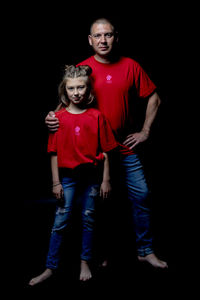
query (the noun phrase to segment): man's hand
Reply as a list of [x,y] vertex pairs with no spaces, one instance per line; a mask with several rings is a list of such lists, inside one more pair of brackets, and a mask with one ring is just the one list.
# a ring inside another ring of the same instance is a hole
[[147,140],[149,136],[149,132],[145,130],[140,131],[142,132],[138,132],[131,134],[128,135],[123,143],[123,145],[124,145],[130,148],[131,149],[135,148],[134,147],[140,143],[141,143]]
[[47,126],[49,130],[49,131],[53,132],[57,131],[59,126],[59,122],[58,118],[55,117],[55,113],[52,111],[50,111],[46,117],[45,119],[45,123]]

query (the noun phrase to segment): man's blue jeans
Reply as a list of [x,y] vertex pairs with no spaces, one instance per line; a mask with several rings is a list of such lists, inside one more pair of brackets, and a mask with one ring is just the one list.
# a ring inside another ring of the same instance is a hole
[[[74,204],[75,199],[79,196],[81,200],[82,231],[82,240],[81,259],[87,261],[91,259],[92,255],[93,231],[95,215],[95,200],[99,194],[99,184],[93,181],[84,180],[84,176],[78,176],[77,178],[67,177],[62,178],[62,184],[64,192],[64,202],[61,206],[57,206],[56,210],[55,219],[50,239],[49,251],[47,256],[46,267],[52,269],[57,269],[59,264],[60,250],[61,244],[63,240],[63,235],[66,230],[69,226],[71,222],[72,209]],[[85,177],[87,177],[86,173]]]
[[150,212],[147,201],[149,192],[145,178],[143,168],[137,154],[131,155],[120,155],[120,178],[123,183],[125,183],[127,190],[128,194],[128,198],[131,203],[132,211],[132,215],[134,224],[134,228],[136,236],[136,242],[137,252],[139,256],[145,256],[153,252],[152,247],[152,236],[150,230]]

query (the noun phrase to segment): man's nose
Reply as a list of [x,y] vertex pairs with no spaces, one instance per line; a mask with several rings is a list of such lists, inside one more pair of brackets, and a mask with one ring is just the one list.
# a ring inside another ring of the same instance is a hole
[[102,34],[100,40],[101,43],[106,43],[107,42],[106,38],[104,34]]

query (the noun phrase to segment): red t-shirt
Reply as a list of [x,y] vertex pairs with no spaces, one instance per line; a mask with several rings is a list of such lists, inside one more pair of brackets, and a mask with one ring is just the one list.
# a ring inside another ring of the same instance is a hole
[[[148,97],[156,88],[155,84],[150,79],[146,73],[136,61],[130,58],[125,57],[121,57],[117,62],[106,64],[98,62],[93,55],[77,65],[89,65],[93,71],[91,75],[93,82],[94,91],[97,102],[97,107],[105,116],[109,121],[112,128],[115,134],[117,141],[122,143],[127,135],[131,132],[130,123],[132,122],[132,118],[130,108],[130,101],[134,100],[130,96],[130,94],[134,95],[134,90],[138,96],[142,98]],[[131,154],[134,152],[127,147],[122,145],[121,146],[121,151],[125,154]]]
[[108,122],[105,118],[101,112],[96,109],[92,108],[87,109],[86,111],[80,114],[75,114],[69,113],[65,108],[57,112],[56,111],[56,116],[59,120],[59,128],[57,132],[49,134],[48,145],[48,152],[53,152],[57,153],[58,159],[58,168],[70,168],[72,169],[78,166],[78,165],[90,163],[96,165],[98,164],[98,162],[103,160],[103,156],[102,152],[107,152],[117,147],[117,142],[116,142],[111,128]]

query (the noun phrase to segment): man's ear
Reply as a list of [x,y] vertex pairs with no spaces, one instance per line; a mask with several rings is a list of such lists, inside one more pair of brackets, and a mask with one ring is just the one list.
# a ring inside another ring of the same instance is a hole
[[92,45],[92,39],[91,35],[88,35],[88,40],[91,47]]
[[119,35],[117,31],[115,33],[115,42],[118,43],[119,41]]

